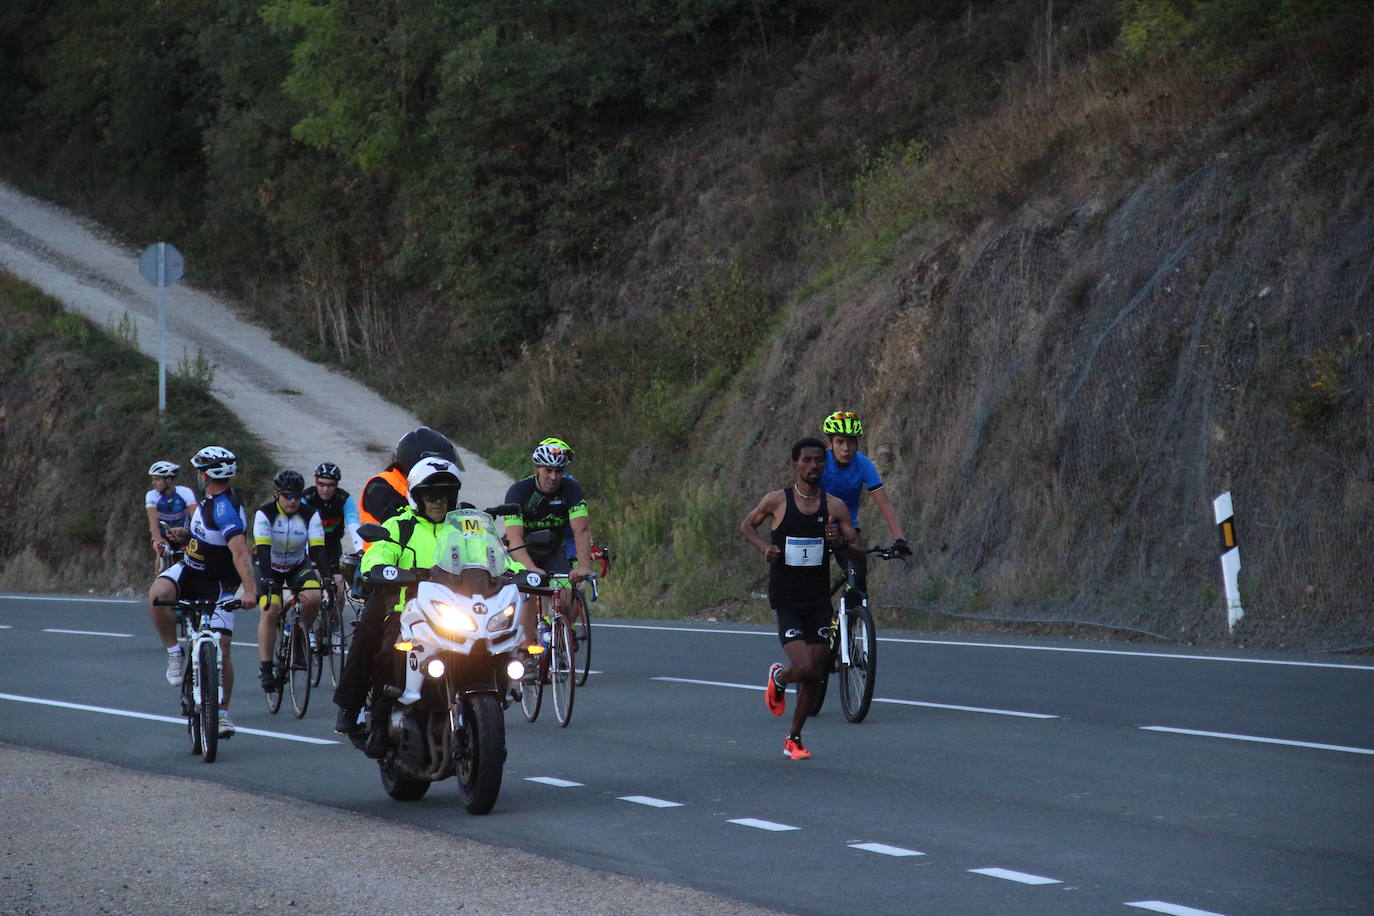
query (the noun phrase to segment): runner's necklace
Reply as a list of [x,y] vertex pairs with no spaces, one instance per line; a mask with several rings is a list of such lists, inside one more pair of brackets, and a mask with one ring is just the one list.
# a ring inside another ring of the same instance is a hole
[[806,499],[819,499],[819,491],[814,494],[804,494],[794,483],[794,491],[798,497]]

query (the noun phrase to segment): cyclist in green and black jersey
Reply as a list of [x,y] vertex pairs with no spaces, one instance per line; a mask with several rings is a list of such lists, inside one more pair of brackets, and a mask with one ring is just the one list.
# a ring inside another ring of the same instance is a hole
[[[541,441],[532,453],[533,475],[516,482],[508,489],[504,502],[521,505],[521,515],[505,517],[505,535],[512,556],[525,567],[556,577],[566,577],[572,585],[583,580],[591,567],[591,542],[589,516],[584,493],[579,483],[565,474],[573,455],[572,447],[560,439],[550,438]],[[569,531],[575,545],[576,567],[571,567],[564,546],[565,537],[559,537],[556,543],[543,548],[517,549],[524,546],[527,532],[536,530]],[[535,620],[535,602],[525,602],[521,623],[526,647],[533,645],[536,639]],[[569,600],[566,592],[561,596],[566,607]]]

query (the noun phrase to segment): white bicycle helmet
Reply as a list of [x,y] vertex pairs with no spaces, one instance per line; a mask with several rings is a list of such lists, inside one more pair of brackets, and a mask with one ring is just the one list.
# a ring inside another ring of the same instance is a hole
[[237,459],[235,454],[226,448],[211,445],[203,448],[193,456],[191,463],[196,470],[203,472],[209,477],[215,479],[228,479],[233,477],[237,470]]
[[148,476],[155,477],[173,477],[177,475],[180,469],[179,465],[168,461],[157,461],[152,464],[148,470]]
[[569,465],[573,451],[566,443],[556,439],[546,439],[538,445],[532,454],[532,464],[537,467],[564,468]]

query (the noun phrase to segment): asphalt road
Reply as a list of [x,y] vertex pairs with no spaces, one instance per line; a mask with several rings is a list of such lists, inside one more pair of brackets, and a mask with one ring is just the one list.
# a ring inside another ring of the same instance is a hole
[[[492,814],[476,819],[463,811],[454,785],[438,785],[418,804],[392,803],[381,790],[374,765],[330,734],[333,710],[322,691],[303,720],[268,714],[251,677],[244,678],[231,709],[241,730],[208,766],[189,754],[179,720],[176,701],[142,606],[128,601],[0,596],[0,742],[92,758],[147,773],[213,781],[251,792],[281,795],[636,877],[667,881],[748,903],[796,912],[943,913],[1366,913],[1374,910],[1374,665],[1345,658],[1168,649],[1081,641],[959,639],[888,633],[881,642],[877,701],[866,723],[846,724],[834,700],[806,729],[811,761],[791,762],[780,754],[786,723],[766,714],[758,685],[779,651],[773,635],[752,630],[596,620],[592,681],[578,693],[572,725],[559,730],[548,714],[528,725],[514,708],[506,713],[510,751],[502,794]],[[245,612],[235,642],[250,643],[257,615]],[[245,673],[254,650],[234,649]]]

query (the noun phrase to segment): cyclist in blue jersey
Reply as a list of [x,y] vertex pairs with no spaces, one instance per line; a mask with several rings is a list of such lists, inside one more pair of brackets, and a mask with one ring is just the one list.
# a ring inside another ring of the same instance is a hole
[[[911,552],[896,510],[887,496],[884,483],[872,461],[858,449],[859,439],[863,434],[863,424],[854,411],[836,411],[824,419],[822,429],[829,441],[820,487],[838,497],[846,504],[856,532],[861,530],[859,519],[859,506],[862,493],[867,491],[883,515],[894,541],[891,549],[900,555],[909,556]],[[854,564],[856,572],[856,588],[866,592],[867,563],[865,554],[852,557],[836,555],[842,569],[847,572],[849,562]]]
[[155,555],[154,575],[161,571],[161,555],[170,548],[163,532],[170,529],[187,527],[191,513],[196,503],[195,493],[188,487],[175,484],[175,478],[180,469],[179,465],[168,461],[155,461],[148,470],[152,488],[145,495],[145,508],[149,526],[150,542]]
[[[206,446],[191,459],[206,497],[194,509],[189,528],[179,528],[167,533],[170,541],[185,548],[183,560],[157,576],[149,590],[149,615],[167,652],[166,679],[178,687],[184,678],[183,651],[176,638],[176,620],[172,609],[157,602],[180,599],[217,601],[231,597],[242,586],[240,598],[245,607],[257,603],[257,591],[248,539],[248,522],[238,496],[229,483],[237,471],[237,458],[230,450],[217,446]],[[227,714],[233,683],[230,641],[234,625],[234,611],[217,610],[211,625],[220,635],[224,661],[223,696],[219,718],[219,737],[231,737],[236,729]]]

